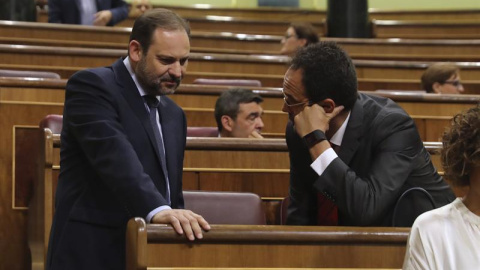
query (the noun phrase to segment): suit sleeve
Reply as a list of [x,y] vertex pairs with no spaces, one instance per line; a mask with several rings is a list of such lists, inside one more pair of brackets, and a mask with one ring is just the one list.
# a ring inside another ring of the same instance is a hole
[[125,20],[128,16],[128,12],[129,12],[127,3],[123,0],[112,0],[112,6],[109,10],[112,12],[112,20],[107,24],[111,26],[115,25],[121,21]]
[[64,116],[64,126],[68,125],[70,132],[73,136],[94,172],[107,188],[111,190],[126,209],[130,215],[145,217],[153,209],[167,203],[154,184],[149,175],[145,173],[136,151],[128,139],[121,123],[120,110],[120,94],[114,94],[114,90],[107,89],[115,87],[114,83],[107,83],[96,74],[89,71],[82,71],[72,76],[67,85]]
[[288,207],[286,224],[291,225],[317,225],[317,191],[313,188],[314,180],[318,176],[308,165],[312,162],[309,154],[298,135],[297,135],[291,122],[289,122],[286,131],[286,139],[289,151],[290,159],[290,179],[289,194],[290,202]]
[[[364,136],[373,136],[371,148],[363,151],[371,151],[366,174],[360,176],[339,158],[334,159],[322,175],[318,176],[313,186],[319,191],[327,193],[334,198],[339,210],[346,219],[348,223],[363,226],[377,223],[387,216],[407,179],[414,167],[414,163],[423,146],[412,120],[408,115],[399,113],[390,113],[380,119],[376,120]],[[359,159],[368,158],[359,151],[354,158]]]

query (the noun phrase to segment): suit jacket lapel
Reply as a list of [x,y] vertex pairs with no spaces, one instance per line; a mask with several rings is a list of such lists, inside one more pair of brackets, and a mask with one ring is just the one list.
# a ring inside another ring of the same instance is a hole
[[119,59],[112,65],[115,75],[117,83],[121,92],[130,106],[132,110],[141,122],[148,135],[150,142],[154,148],[158,163],[160,164],[159,150],[156,141],[152,125],[151,125],[148,113],[143,99],[140,95],[135,84],[128,71],[123,63],[123,59]]
[[340,149],[339,157],[345,164],[349,164],[358,147],[360,144],[360,140],[363,133],[363,120],[364,114],[362,105],[360,99],[357,99],[351,111],[350,119],[347,125]]

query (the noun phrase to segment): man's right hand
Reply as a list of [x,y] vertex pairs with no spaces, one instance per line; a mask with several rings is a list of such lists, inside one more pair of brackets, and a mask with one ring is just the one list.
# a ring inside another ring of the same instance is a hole
[[196,239],[203,239],[202,229],[206,231],[210,230],[210,226],[206,220],[200,215],[196,214],[190,210],[178,209],[167,209],[159,212],[152,217],[151,223],[162,224],[171,224],[177,233],[181,234],[185,233],[186,237],[192,241]]

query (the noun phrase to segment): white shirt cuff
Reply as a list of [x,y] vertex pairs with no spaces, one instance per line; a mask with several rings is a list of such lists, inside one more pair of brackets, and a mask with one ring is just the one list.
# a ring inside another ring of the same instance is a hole
[[171,207],[167,205],[163,205],[163,206],[158,207],[153,210],[147,215],[146,220],[147,223],[151,223],[151,219],[152,219],[154,215],[164,210],[167,210],[172,209]]
[[325,151],[310,165],[311,167],[319,176],[323,174],[323,173],[333,160],[338,157],[338,156],[335,151],[331,148],[330,148]]

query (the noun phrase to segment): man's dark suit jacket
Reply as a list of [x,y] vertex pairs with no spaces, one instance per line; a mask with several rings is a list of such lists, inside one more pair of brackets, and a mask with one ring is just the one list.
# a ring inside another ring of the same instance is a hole
[[391,215],[396,201],[405,190],[412,187],[422,187],[432,195],[438,208],[454,200],[454,193],[432,165],[429,153],[425,149],[412,119],[399,106],[389,99],[359,93],[358,98],[352,109],[339,153],[339,158],[335,158],[320,177],[311,167],[312,160],[308,150],[302,140],[295,131],[292,122],[287,123],[286,137],[290,155],[291,172],[290,187],[290,204],[288,209],[287,224],[302,225],[317,225],[317,193],[321,192],[332,198],[338,207],[339,225],[356,226],[390,226]]
[[[49,17],[48,22],[51,23],[76,24],[81,24],[80,12],[79,11],[79,2],[84,0],[48,0],[48,8]],[[127,3],[123,0],[95,0],[98,11],[106,10],[110,10],[112,13],[112,17],[111,21],[106,26],[112,26],[125,19],[128,17],[128,7]]]
[[[149,114],[133,80],[122,61],[118,60],[110,67],[80,71],[72,76],[67,84],[61,141],[61,166],[55,201],[55,213],[50,238],[47,263],[50,269],[125,269],[125,237],[127,221],[133,217],[146,217],[150,211],[167,203],[165,199],[166,186],[156,148],[155,136],[149,118]],[[160,113],[166,156],[172,208],[183,208],[182,175],[184,152],[186,141],[186,121],[184,111],[170,99],[162,95],[160,105]]]

